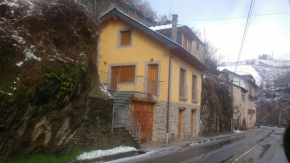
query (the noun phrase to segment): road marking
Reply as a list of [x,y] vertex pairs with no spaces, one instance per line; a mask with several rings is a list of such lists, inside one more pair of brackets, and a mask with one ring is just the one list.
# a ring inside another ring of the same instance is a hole
[[258,146],[265,141],[266,141],[266,139],[270,137],[275,133],[272,132],[270,136],[265,138],[263,141],[253,147],[242,155],[230,163],[235,163],[236,162],[244,156],[250,152]]
[[259,145],[257,145],[255,146],[249,150],[239,157],[232,162],[233,163],[237,162],[237,161],[250,152],[255,148]]

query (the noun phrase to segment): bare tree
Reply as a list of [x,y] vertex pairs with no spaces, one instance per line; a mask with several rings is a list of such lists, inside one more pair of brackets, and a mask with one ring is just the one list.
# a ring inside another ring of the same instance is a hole
[[215,46],[208,41],[206,40],[204,44],[205,52],[205,63],[210,69],[209,71],[214,74],[217,74],[218,70],[217,72],[217,67],[220,62],[220,61],[222,57],[223,56],[218,56],[217,54],[218,50]]

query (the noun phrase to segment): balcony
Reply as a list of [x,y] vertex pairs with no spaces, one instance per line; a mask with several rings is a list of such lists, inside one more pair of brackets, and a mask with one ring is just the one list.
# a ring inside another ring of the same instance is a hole
[[160,81],[156,80],[149,79],[141,76],[134,76],[127,81],[125,82],[120,82],[118,79],[118,75],[113,74],[105,72],[99,71],[98,74],[99,79],[102,84],[109,90],[112,91],[123,91],[139,93],[147,94],[152,95],[159,95],[159,93]]
[[198,101],[198,90],[196,89],[192,89],[192,101],[193,103],[197,103]]
[[184,85],[179,85],[179,100],[182,101],[187,101],[188,97],[187,96],[187,92],[188,86]]

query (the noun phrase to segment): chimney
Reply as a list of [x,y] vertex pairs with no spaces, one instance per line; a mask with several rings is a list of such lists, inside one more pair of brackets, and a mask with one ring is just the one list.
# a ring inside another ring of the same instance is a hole
[[176,42],[177,40],[177,28],[178,16],[179,15],[175,14],[173,15],[172,16],[172,26],[171,39]]

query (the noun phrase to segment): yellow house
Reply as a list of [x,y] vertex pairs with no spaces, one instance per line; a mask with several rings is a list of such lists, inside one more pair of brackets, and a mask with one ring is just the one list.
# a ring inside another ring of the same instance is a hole
[[[112,129],[119,127],[127,127],[134,136],[143,142],[148,141],[166,141],[174,139],[197,136],[199,132],[201,85],[202,85],[201,73],[209,68],[203,62],[202,54],[204,53],[203,44],[187,26],[178,27],[177,22],[177,15],[174,14],[171,28],[162,28],[166,26],[152,27],[148,27],[116,9],[114,9],[101,17],[102,26],[102,30],[100,34],[98,50],[99,51],[98,60],[99,78],[107,88],[113,92],[115,102],[113,111]],[[195,55],[193,53],[197,51],[197,44],[199,47],[199,53]],[[173,33],[170,39],[168,35]]]

